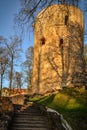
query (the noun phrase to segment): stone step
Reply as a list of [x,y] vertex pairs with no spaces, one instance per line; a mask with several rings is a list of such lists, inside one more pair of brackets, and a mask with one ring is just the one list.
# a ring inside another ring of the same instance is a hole
[[35,118],[44,118],[45,120],[45,116],[39,115],[40,114],[34,115],[31,114],[27,115],[14,115],[15,118],[32,118],[30,119]]
[[20,118],[16,117],[15,116],[14,121],[16,120],[17,121],[21,120],[19,121],[25,121],[29,120],[30,121],[41,121],[39,120],[44,121],[42,120],[46,121],[48,120],[44,117],[40,116],[33,116],[35,117],[30,116],[28,117],[22,117]]
[[20,109],[20,111],[25,112],[40,112],[40,110],[39,110],[35,109],[37,110],[33,109],[35,110],[29,109]]
[[43,113],[39,111],[21,111],[19,112],[15,112],[15,114],[26,114],[33,113],[31,114],[39,113]]
[[39,108],[37,105],[37,107],[35,106],[30,107],[22,106],[21,108],[19,105],[17,109],[17,106],[15,106],[15,111],[13,120],[11,126],[10,130],[50,130],[48,126],[48,119],[44,116],[46,115],[42,115],[42,113]]
[[27,107],[29,108],[21,107],[22,108],[26,110],[32,111],[36,111],[40,109],[39,108],[35,108]]
[[14,123],[17,124],[24,124],[22,123],[27,124],[45,124],[47,122],[44,120],[32,120],[34,121],[30,120],[14,120]]
[[10,130],[49,130],[51,129],[45,128],[19,128],[15,127]]
[[16,112],[15,116],[18,117],[24,116],[22,117],[31,116],[42,116],[41,113],[19,113],[17,114]]
[[21,105],[15,105],[17,104],[13,105],[15,110],[18,109],[19,109],[23,106]]
[[[28,112],[26,113],[30,112],[35,113],[41,112],[41,111],[37,109],[32,109],[34,110],[30,109],[20,109],[22,108],[18,109],[19,111],[18,112],[25,112],[23,113]],[[15,111],[16,113],[17,111],[18,110]]]
[[47,124],[46,123],[42,124],[39,124],[34,123],[30,124],[13,124],[12,127],[16,127],[27,128],[31,127],[32,129],[32,127],[37,128],[38,126],[38,128],[42,127],[43,128],[47,128]]
[[[24,109],[23,111],[19,111],[19,113],[42,113],[39,111],[31,111],[27,110],[25,111]],[[15,111],[15,113],[16,113],[16,112]]]

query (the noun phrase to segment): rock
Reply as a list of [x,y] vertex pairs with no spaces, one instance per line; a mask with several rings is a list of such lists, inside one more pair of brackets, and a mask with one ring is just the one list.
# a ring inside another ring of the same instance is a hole
[[0,113],[6,113],[13,112],[14,108],[13,109],[13,105],[10,99],[6,97],[1,97],[0,100]]

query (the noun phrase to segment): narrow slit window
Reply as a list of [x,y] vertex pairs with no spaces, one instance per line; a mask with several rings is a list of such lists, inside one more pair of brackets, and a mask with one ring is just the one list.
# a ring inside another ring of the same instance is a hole
[[68,23],[68,15],[66,15],[65,18],[65,25],[69,24]]
[[41,45],[44,45],[45,43],[45,38],[43,38],[45,37],[41,38]]
[[61,37],[59,47],[62,47],[63,45],[63,39]]

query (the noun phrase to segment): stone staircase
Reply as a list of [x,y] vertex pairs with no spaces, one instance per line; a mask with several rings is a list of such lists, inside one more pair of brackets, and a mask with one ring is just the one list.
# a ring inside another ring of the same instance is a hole
[[9,130],[51,130],[48,118],[47,118],[46,114],[41,111],[38,105],[34,104],[29,104],[25,105],[14,105],[15,110],[14,112],[14,116],[11,124]]

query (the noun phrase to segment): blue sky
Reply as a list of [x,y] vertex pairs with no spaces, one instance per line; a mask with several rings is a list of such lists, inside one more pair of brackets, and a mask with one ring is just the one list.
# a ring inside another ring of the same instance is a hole
[[[19,36],[20,35],[19,31],[14,28],[14,15],[18,13],[20,9],[20,0],[0,0],[0,35],[8,39],[11,38],[9,37],[15,35],[15,34]],[[30,33],[28,32],[29,33],[25,32],[22,37],[23,39],[23,44],[22,42],[23,46],[24,53],[27,48],[28,47],[32,45],[33,47],[33,35],[32,33],[28,34]],[[23,57],[24,59],[24,54]]]
[[12,34],[14,34],[13,29],[13,18],[14,14],[18,12],[19,6],[20,8],[19,0],[0,0],[0,35],[4,35],[4,36],[8,37]]

